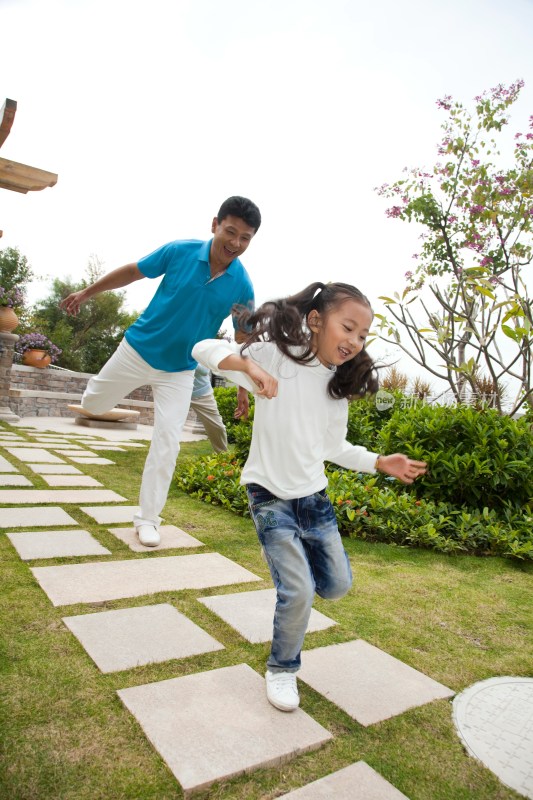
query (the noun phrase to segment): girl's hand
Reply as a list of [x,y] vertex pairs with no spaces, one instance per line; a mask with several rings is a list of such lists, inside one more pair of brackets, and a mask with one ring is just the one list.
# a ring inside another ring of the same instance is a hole
[[277,396],[278,392],[278,381],[272,376],[256,364],[252,359],[248,358],[246,361],[246,372],[251,379],[259,388],[257,395],[271,399]]
[[377,469],[382,472],[398,479],[405,484],[411,484],[421,475],[425,474],[427,469],[427,463],[413,460],[402,454],[397,453],[387,456],[380,456],[378,462]]

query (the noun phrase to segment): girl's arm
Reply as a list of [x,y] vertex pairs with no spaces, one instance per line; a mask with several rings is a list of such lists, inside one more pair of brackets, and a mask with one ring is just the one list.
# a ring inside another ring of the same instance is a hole
[[277,380],[264,370],[251,357],[243,357],[240,353],[240,345],[222,340],[204,340],[196,344],[192,351],[193,358],[206,366],[214,372],[220,374],[257,395],[271,399],[277,395]]

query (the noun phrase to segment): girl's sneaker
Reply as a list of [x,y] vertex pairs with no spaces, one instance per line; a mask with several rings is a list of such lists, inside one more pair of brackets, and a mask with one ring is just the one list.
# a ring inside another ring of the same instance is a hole
[[296,679],[296,673],[292,672],[278,672],[274,673],[268,670],[265,677],[266,681],[267,698],[271,704],[280,710],[285,711],[294,711],[299,705],[299,697]]

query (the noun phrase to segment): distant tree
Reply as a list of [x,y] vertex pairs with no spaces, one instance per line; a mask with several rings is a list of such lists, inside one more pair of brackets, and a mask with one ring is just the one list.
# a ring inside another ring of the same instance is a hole
[[[383,297],[389,316],[376,315],[380,321],[379,338],[395,343],[418,364],[447,383],[459,401],[492,387],[493,404],[501,413],[504,397],[509,398],[509,413],[513,414],[525,403],[533,404],[533,302],[525,271],[533,259],[533,115],[526,134],[515,133],[512,157],[502,164],[494,163],[499,153],[493,135],[501,133],[508,120],[507,110],[516,101],[524,84],[521,80],[507,88],[501,85],[475,98],[475,114],[447,95],[436,103],[447,115],[438,161],[431,171],[419,168],[408,170],[405,178],[379,188],[377,192],[395,203],[385,211],[389,217],[422,224],[421,249],[415,256],[417,267],[405,273],[407,287],[392,297]],[[510,383],[517,387],[514,397],[510,398]]]
[[77,316],[68,316],[59,307],[59,302],[70,293],[85,288],[103,274],[101,264],[93,257],[87,268],[87,278],[76,284],[69,279],[55,279],[49,296],[34,307],[27,329],[35,330],[44,334],[63,350],[58,362],[59,366],[76,371],[91,373],[97,373],[115,350],[123,336],[124,332],[138,317],[138,312],[129,312],[124,309],[124,292],[104,292],[92,298],[82,306]]

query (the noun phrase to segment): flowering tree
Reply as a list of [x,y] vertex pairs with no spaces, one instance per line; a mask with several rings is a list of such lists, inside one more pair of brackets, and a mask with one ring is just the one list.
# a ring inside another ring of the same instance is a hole
[[[529,133],[515,133],[511,164],[494,163],[500,155],[494,136],[501,133],[508,122],[507,110],[516,101],[524,84],[521,80],[507,87],[500,85],[476,97],[474,114],[448,95],[436,103],[447,115],[438,152],[441,159],[430,172],[412,168],[402,180],[377,188],[378,193],[396,203],[386,211],[387,216],[423,225],[421,251],[413,256],[417,267],[405,274],[407,284],[402,293],[383,298],[390,317],[379,315],[379,337],[394,342],[419,365],[446,381],[458,401],[491,386],[491,403],[502,412],[504,395],[512,390],[509,413],[514,413],[525,403],[533,404],[533,302],[530,297],[524,269],[533,261],[533,115],[529,120]],[[415,317],[425,319],[421,325]]]

